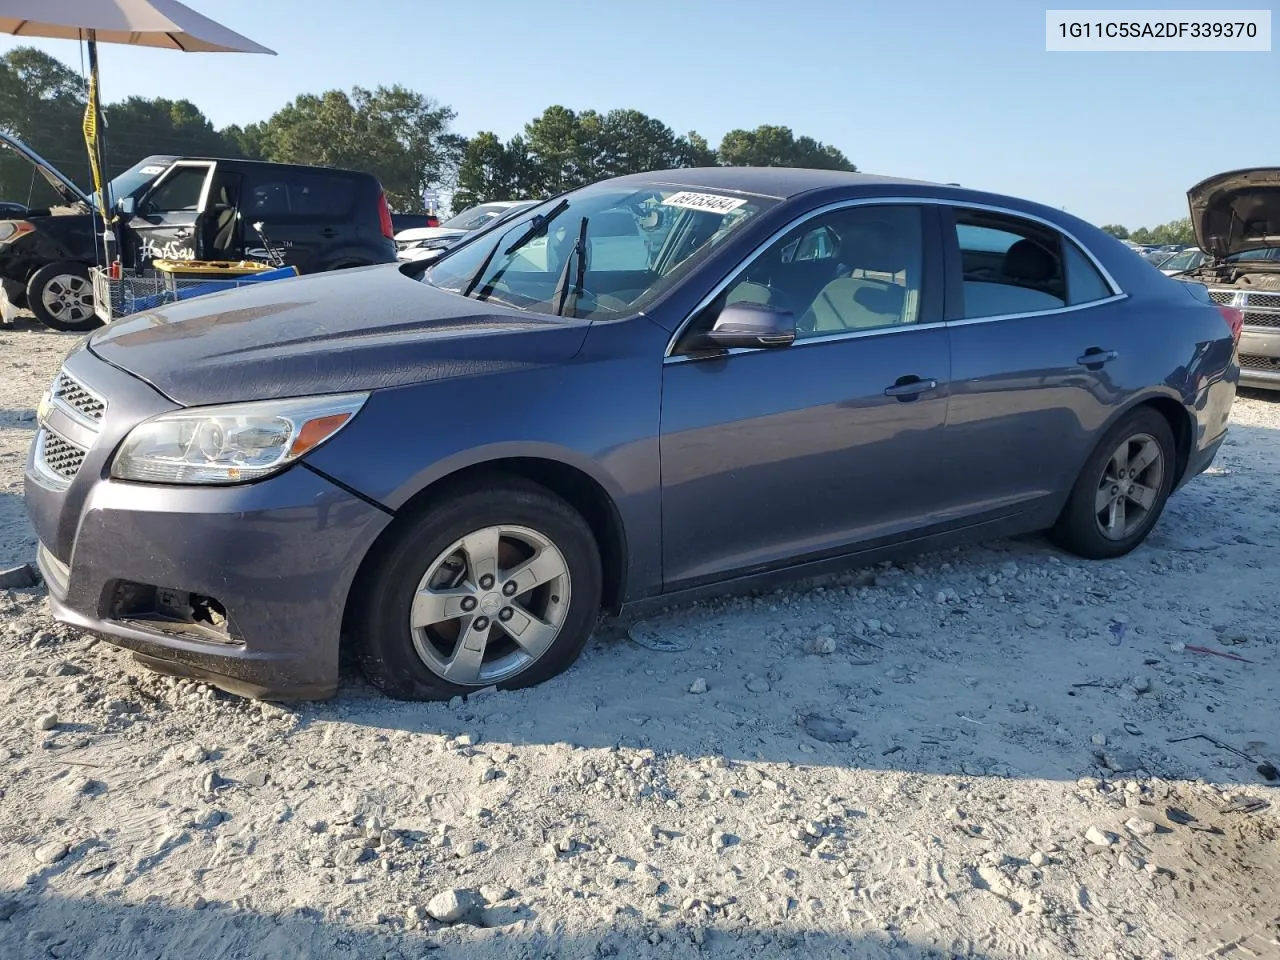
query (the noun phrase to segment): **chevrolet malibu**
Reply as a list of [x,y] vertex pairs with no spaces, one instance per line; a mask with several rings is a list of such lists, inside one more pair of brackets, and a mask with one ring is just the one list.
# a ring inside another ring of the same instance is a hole
[[1172,492],[1208,467],[1223,441],[1238,378],[1239,311],[1214,305],[1203,286],[1172,281],[1114,239],[1068,214],[1021,200],[947,186],[863,175],[791,169],[683,169],[612,179],[550,200],[467,240],[433,265],[388,266],[286,281],[185,302],[111,324],[74,348],[42,402],[26,473],[26,497],[54,615],[133,651],[146,665],[256,697],[323,698],[337,689],[340,644],[351,644],[372,682],[396,698],[442,699],[484,687],[527,687],[560,673],[576,659],[602,612],[753,585],[775,574],[811,574],[967,540],[1047,529],[1056,544],[1087,559],[1117,558],[1144,541]]

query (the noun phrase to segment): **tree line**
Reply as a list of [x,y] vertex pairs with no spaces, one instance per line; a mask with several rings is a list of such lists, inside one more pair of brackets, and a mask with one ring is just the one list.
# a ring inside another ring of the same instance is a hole
[[1121,225],[1110,224],[1100,227],[1103,231],[1121,240],[1128,239],[1135,243],[1162,245],[1167,244],[1194,245],[1196,241],[1190,218],[1185,217],[1151,228],[1141,227],[1131,231]]
[[[577,111],[555,104],[527,123],[521,133],[504,140],[489,130],[468,138],[452,131],[456,111],[418,92],[397,85],[300,95],[262,122],[218,128],[191,101],[135,97],[104,105],[106,176],[113,177],[148,155],[220,156],[341,167],[366,171],[379,177],[394,211],[421,213],[425,188],[452,192],[454,210],[485,200],[545,197],[608,177],[663,168],[716,165],[806,166],[853,171],[857,169],[840,150],[779,125],[729,131],[714,150],[696,131],[678,135],[663,122],[636,110]],[[0,57],[0,127],[11,132],[87,191],[92,182],[81,128],[85,102],[84,79],[64,63],[34,48],[20,46]],[[0,149],[0,199],[40,206],[53,200],[26,162]]]

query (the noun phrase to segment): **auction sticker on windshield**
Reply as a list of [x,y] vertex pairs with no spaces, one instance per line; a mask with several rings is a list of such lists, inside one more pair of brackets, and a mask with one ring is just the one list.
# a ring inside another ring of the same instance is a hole
[[736,198],[712,194],[686,191],[682,191],[671,196],[662,201],[662,205],[707,211],[717,213],[727,213],[745,204],[748,200],[741,198]]

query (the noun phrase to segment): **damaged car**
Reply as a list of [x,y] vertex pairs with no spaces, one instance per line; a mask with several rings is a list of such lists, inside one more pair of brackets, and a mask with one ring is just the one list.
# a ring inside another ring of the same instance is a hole
[[337,689],[341,648],[352,652],[375,685],[396,698],[435,699],[541,683],[570,667],[603,614],[834,571],[961,542],[1045,530],[1062,549],[1097,560],[1128,554],[1152,532],[1170,495],[1210,466],[1225,438],[1236,387],[1239,311],[1214,305],[1201,285],[1171,281],[1094,226],[1050,206],[946,185],[834,171],[719,167],[626,175],[554,197],[456,246],[433,264],[401,264],[289,279],[169,305],[113,323],[73,349],[40,405],[25,474],[25,498],[53,616],[132,650],[149,666],[259,697],[325,697]]
[[1239,309],[1244,319],[1239,347],[1240,385],[1280,391],[1280,168],[1253,168],[1218,174],[1199,183],[1188,191],[1189,208],[1198,246],[1207,254],[1207,261],[1178,275],[1176,279],[1197,281],[1206,285],[1213,301]]

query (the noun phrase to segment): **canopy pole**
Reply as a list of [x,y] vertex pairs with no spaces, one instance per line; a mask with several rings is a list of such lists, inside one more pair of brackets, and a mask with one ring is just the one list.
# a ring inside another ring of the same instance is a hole
[[94,190],[102,220],[102,266],[109,268],[112,252],[107,241],[114,231],[110,185],[104,176],[105,158],[101,135],[102,122],[99,87],[100,83],[96,34],[95,30],[86,30],[89,67],[88,96],[83,125],[83,132],[88,151]]

